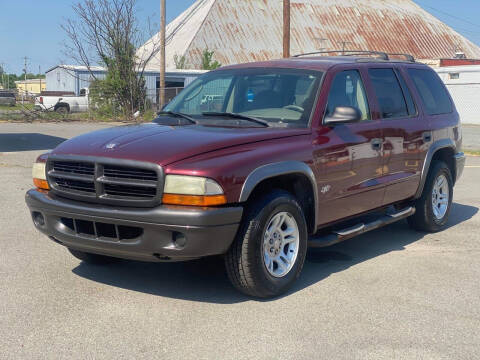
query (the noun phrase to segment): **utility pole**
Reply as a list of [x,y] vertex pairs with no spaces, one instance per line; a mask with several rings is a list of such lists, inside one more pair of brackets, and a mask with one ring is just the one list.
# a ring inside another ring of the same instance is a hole
[[166,60],[165,48],[166,44],[166,0],[161,0],[160,3],[160,79],[159,83],[160,91],[160,110],[165,104],[165,82]]
[[39,95],[41,94],[42,90],[42,84],[41,71],[41,67],[39,64],[39,73],[38,71],[39,77]]
[[289,58],[290,56],[290,12],[291,8],[290,4],[290,0],[283,0],[283,57],[285,58]]
[[1,62],[1,66],[0,70],[1,68],[2,80],[2,86],[5,90],[5,74],[4,65],[6,64],[2,63]]
[[25,55],[24,60],[24,90],[22,94],[22,104],[24,104],[24,99],[27,91],[27,61],[28,59]]

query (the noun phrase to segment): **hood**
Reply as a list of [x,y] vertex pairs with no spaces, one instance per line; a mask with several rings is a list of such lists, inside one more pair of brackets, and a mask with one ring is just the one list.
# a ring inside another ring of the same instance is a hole
[[53,150],[51,154],[60,155],[72,155],[95,156],[135,160],[156,163],[163,166],[200,154],[228,147],[266,140],[306,134],[310,133],[310,129],[274,128],[231,128],[202,126],[196,125],[171,127],[152,123],[150,124],[121,126],[97,131],[79,136],[66,141]]

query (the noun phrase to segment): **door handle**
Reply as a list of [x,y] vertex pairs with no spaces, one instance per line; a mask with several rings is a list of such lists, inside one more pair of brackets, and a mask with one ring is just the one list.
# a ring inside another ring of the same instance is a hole
[[380,139],[374,138],[376,139],[372,139],[371,142],[372,149],[377,150],[381,150],[383,141]]
[[423,138],[424,142],[430,142],[432,140],[432,136],[431,132],[424,132],[423,134]]

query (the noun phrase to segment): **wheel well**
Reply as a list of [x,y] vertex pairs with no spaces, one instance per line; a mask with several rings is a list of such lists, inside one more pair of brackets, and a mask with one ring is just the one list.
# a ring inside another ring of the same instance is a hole
[[281,189],[286,191],[293,195],[296,198],[304,213],[309,233],[313,233],[315,230],[315,202],[313,189],[310,181],[307,176],[299,173],[295,173],[291,174],[288,174],[265,179],[255,186],[247,201],[247,203],[263,195],[267,192],[273,189]]
[[67,108],[68,111],[70,111],[70,107],[69,104],[65,103],[57,103],[54,108],[54,110],[58,110],[56,109],[63,107]]
[[432,162],[436,160],[445,162],[449,168],[452,175],[453,182],[457,181],[456,180],[456,167],[454,157],[455,154],[453,149],[451,147],[448,147],[437,150],[432,157]]

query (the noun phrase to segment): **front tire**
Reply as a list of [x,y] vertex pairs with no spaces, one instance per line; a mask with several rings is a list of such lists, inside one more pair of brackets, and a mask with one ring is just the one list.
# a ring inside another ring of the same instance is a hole
[[453,195],[453,182],[451,172],[448,166],[443,161],[434,161],[431,166],[421,197],[415,203],[416,213],[412,216],[408,218],[409,225],[416,230],[430,232],[437,232],[443,230],[446,226],[450,214]]
[[69,252],[76,258],[84,262],[89,264],[100,265],[108,264],[113,262],[116,260],[115,258],[97,254],[83,252],[83,251],[76,250],[69,248],[68,247]]
[[306,222],[302,209],[295,198],[288,192],[280,190],[275,190],[255,200],[246,207],[245,215],[235,240],[225,257],[225,262],[228,275],[233,285],[240,291],[251,296],[265,298],[277,296],[287,291],[299,276],[305,262],[308,235]]

